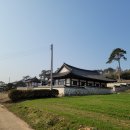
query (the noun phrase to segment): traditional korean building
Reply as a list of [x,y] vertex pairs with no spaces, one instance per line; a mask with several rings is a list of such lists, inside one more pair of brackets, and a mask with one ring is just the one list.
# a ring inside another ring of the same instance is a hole
[[78,87],[88,86],[93,87],[105,87],[103,88],[107,87],[107,83],[115,82],[115,80],[109,79],[102,76],[98,71],[92,70],[88,70],[82,69],[69,65],[65,63],[61,66],[61,67],[57,72],[53,74],[54,86],[65,85],[63,86]]
[[34,87],[38,87],[40,84],[41,86],[41,84],[40,80],[35,77],[34,78],[30,78],[24,81],[27,87],[31,88]]
[[[80,95],[84,95],[101,94],[109,94],[113,93],[113,91],[112,89],[107,87],[107,83],[117,82],[115,80],[109,79],[100,74],[98,71],[92,70],[88,70],[82,69],[69,65],[65,63],[54,73],[53,74],[53,89],[57,89],[59,92],[59,96],[65,96]],[[49,84],[48,86],[44,86],[43,89],[50,89],[50,88]],[[48,79],[50,76],[51,75],[48,75]]]

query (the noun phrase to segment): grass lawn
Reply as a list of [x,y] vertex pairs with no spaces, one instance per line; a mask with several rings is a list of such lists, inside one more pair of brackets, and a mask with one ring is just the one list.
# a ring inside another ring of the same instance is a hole
[[16,114],[27,122],[36,130],[77,130],[81,128],[93,127],[99,130],[130,130],[130,94],[128,93],[120,93],[122,94],[105,95],[81,96],[67,97],[57,98],[43,99],[29,100],[17,103],[7,104],[8,109]]

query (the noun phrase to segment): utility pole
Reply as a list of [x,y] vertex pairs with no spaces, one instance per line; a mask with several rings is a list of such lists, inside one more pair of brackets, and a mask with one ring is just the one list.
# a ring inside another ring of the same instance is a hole
[[10,76],[9,78],[9,84],[10,82]]
[[51,44],[51,72],[50,76],[51,80],[50,89],[51,91],[53,87],[53,44]]

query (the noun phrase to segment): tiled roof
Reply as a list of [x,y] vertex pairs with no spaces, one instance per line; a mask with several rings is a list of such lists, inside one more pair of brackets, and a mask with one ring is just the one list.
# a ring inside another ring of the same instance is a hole
[[64,64],[64,65],[69,67],[70,68],[72,73],[76,74],[87,75],[100,75],[98,71],[94,70],[90,70],[82,69],[69,65],[65,63]]
[[[98,80],[108,82],[115,82],[115,80],[106,78],[101,75],[100,74],[98,71],[94,70],[88,70],[82,69],[69,65],[65,63],[64,63],[57,73],[56,72],[53,76],[54,78],[58,77],[56,78],[66,76],[69,74],[75,75],[83,78],[86,78]],[[60,71],[63,67],[66,67],[69,71],[70,72],[59,73]]]
[[27,83],[28,82],[33,82],[40,83],[40,80],[35,77],[34,78],[30,78],[24,81]]

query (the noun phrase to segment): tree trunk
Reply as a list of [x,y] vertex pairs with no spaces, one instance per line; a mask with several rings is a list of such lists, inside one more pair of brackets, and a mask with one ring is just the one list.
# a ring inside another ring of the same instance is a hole
[[118,60],[119,67],[118,70],[118,80],[120,83],[121,78],[120,80],[121,70],[120,60]]

